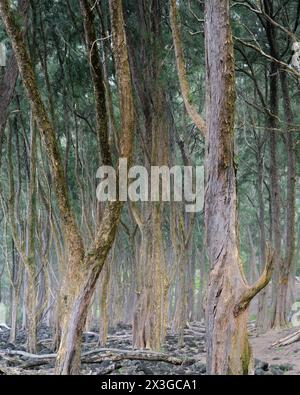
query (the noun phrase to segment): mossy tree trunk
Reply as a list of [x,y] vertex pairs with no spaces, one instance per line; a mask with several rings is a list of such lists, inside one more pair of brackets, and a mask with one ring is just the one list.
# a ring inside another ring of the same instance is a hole
[[206,123],[207,129],[206,136],[206,173],[205,218],[208,256],[211,268],[207,295],[206,318],[207,344],[207,369],[209,374],[248,374],[251,369],[251,352],[248,340],[247,325],[249,304],[252,299],[269,281],[271,274],[271,266],[272,260],[268,253],[268,262],[262,275],[252,287],[248,285],[245,278],[239,252],[236,180],[236,169],[234,161],[234,123],[235,101],[235,69],[229,11],[229,0],[206,0],[205,26],[206,46]]
[[[0,14],[11,41],[25,89],[32,108],[33,114],[44,143],[50,165],[63,227],[63,235],[67,243],[68,261],[62,286],[63,290],[61,301],[61,339],[57,359],[56,373],[61,374],[77,374],[80,368],[81,338],[87,315],[88,308],[101,270],[114,239],[121,211],[122,205],[119,201],[109,203],[104,210],[100,226],[90,249],[85,250],[74,212],[71,206],[68,193],[67,182],[59,150],[56,134],[40,94],[32,66],[21,31],[14,17],[9,1],[3,0],[0,4]],[[134,111],[132,90],[122,6],[122,0],[110,0],[110,7],[114,58],[116,66],[121,112],[121,129],[123,133],[121,143],[120,155],[130,160],[133,140],[134,122]]]
[[[141,0],[137,6],[137,16],[140,34],[138,42],[133,41],[133,37],[130,36],[129,48],[133,73],[134,84],[138,99],[141,105],[140,120],[140,135],[144,152],[145,167],[150,171],[151,166],[167,166],[169,161],[169,123],[167,115],[167,99],[165,94],[161,68],[161,54],[163,38],[162,32],[163,10],[162,3],[158,1],[152,1]],[[133,344],[135,348],[157,350],[161,348],[165,334],[165,299],[166,267],[163,232],[163,210],[164,206],[160,196],[158,201],[142,203],[140,208],[136,204],[131,210],[139,227],[141,240],[140,249],[140,260],[137,269],[137,285],[135,306],[133,320]]]

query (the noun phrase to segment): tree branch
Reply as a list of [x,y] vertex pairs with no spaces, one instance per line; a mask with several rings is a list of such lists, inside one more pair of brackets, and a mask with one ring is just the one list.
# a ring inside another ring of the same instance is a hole
[[40,94],[32,65],[21,30],[16,21],[12,11],[8,0],[1,0],[0,5],[0,14],[9,37],[11,41],[22,79],[36,122],[44,143],[50,163],[55,186],[57,199],[65,232],[64,232],[69,245],[69,249],[71,254],[78,252],[81,255],[83,255],[83,242],[78,229],[74,213],[71,207],[68,194],[67,183],[63,169],[61,157],[54,127],[49,118],[47,111]]
[[252,286],[248,286],[241,296],[234,309],[234,315],[237,316],[243,311],[247,308],[251,301],[269,282],[272,276],[273,271],[274,253],[271,249],[269,243],[267,243],[266,250],[266,263],[263,272],[259,278]]
[[259,47],[250,43],[248,43],[241,39],[237,37],[234,37],[235,41],[239,42],[239,43],[252,49],[259,53],[270,61],[273,62],[277,63],[279,65],[285,70],[289,73],[293,75],[298,79],[300,79],[300,73],[295,70],[295,69],[291,67],[286,63],[281,61],[266,53]]
[[186,69],[182,44],[181,35],[176,6],[176,0],[170,0],[170,17],[172,33],[175,52],[177,68],[181,91],[186,109],[187,112],[203,136],[205,138],[206,130],[206,124],[202,117],[199,114],[195,106],[192,102],[191,97],[189,84],[186,73]]

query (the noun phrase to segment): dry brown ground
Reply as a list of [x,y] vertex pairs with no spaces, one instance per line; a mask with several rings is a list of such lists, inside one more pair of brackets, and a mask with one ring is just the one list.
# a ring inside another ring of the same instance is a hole
[[294,343],[286,346],[276,347],[272,347],[272,344],[278,340],[300,329],[300,328],[290,328],[292,329],[280,330],[275,330],[269,331],[265,334],[257,336],[253,335],[249,338],[253,349],[254,357],[262,361],[267,362],[272,365],[289,364],[293,365],[293,369],[285,373],[287,375],[300,375],[300,340]]

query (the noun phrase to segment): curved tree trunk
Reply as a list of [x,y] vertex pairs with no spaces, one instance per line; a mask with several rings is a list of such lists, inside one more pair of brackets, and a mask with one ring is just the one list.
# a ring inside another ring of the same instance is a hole
[[[68,264],[64,281],[61,313],[62,317],[62,329],[61,340],[57,358],[56,373],[61,374],[77,374],[80,368],[81,336],[83,331],[90,302],[101,270],[114,239],[122,207],[121,202],[111,202],[105,208],[99,230],[90,249],[85,251],[82,237],[79,231],[75,214],[71,206],[67,188],[67,184],[55,131],[41,97],[30,59],[25,44],[9,3],[7,0],[2,0],[0,4],[0,13],[7,32],[12,42],[13,48],[29,101],[48,156],[54,182],[58,204],[63,225],[63,234],[66,240],[68,251]],[[130,161],[133,142],[134,120],[134,111],[132,90],[122,6],[122,0],[110,0],[110,7],[114,52],[120,97],[121,117],[121,127],[123,134],[120,155]]]
[[[81,274],[82,278],[75,272],[68,282],[69,286],[74,288],[73,295],[68,312],[65,312],[65,317],[62,328],[62,337],[57,357],[56,372],[59,374],[78,374],[80,366],[81,344],[81,338],[87,316],[88,309],[100,274],[115,237],[117,227],[121,213],[122,203],[121,201],[111,202],[105,207],[101,221],[100,227],[93,244],[90,250],[86,252],[85,257],[82,261]],[[127,49],[127,43],[125,31],[122,4],[122,0],[110,0],[110,9],[112,29],[112,34],[114,53],[120,97],[121,117],[121,126],[123,133],[120,154],[122,158],[128,158],[128,162],[130,163],[133,142],[134,120],[134,111],[131,78]],[[119,177],[117,173],[117,185]]]

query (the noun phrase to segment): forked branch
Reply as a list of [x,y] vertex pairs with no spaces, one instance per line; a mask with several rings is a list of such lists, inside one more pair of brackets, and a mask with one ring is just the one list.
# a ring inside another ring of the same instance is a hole
[[273,270],[274,255],[274,251],[271,251],[270,243],[267,243],[266,250],[266,263],[263,271],[261,275],[258,279],[252,286],[248,286],[241,296],[234,309],[234,315],[237,316],[243,311],[247,308],[251,301],[269,282],[272,276]]

